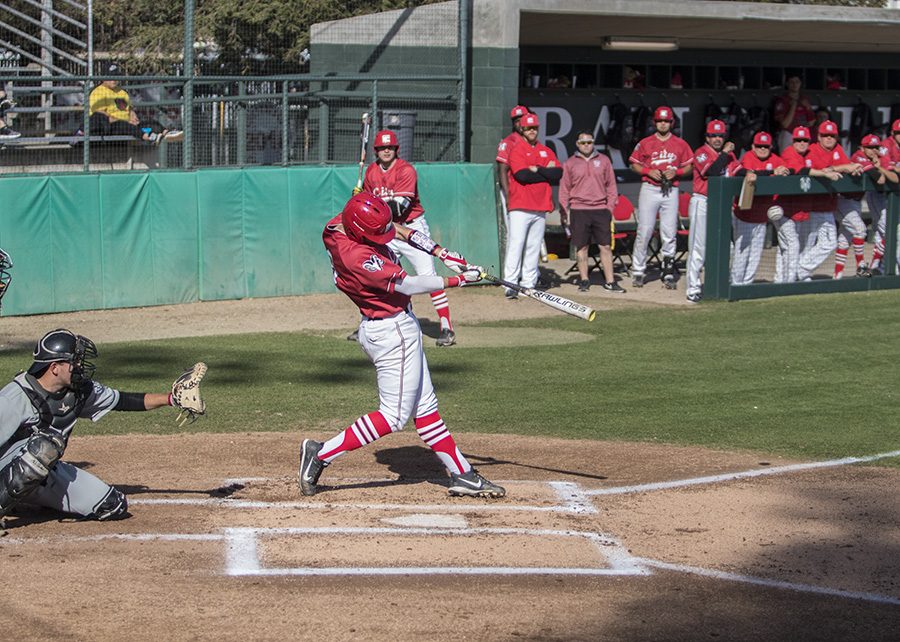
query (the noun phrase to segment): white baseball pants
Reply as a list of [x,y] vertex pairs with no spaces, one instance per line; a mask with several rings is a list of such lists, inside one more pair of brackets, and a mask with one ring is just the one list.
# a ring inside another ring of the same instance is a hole
[[733,285],[746,285],[752,283],[759,265],[765,240],[766,223],[749,223],[732,216],[733,230],[733,247],[731,276]]
[[[404,258],[412,265],[414,272],[418,275],[433,276],[437,274],[432,256],[422,251],[415,248],[404,241],[395,238],[387,244],[395,253]],[[409,228],[420,232],[431,238],[428,224],[423,215],[404,225]]]
[[687,279],[686,294],[689,296],[701,293],[702,286],[701,277],[701,272],[704,267],[706,244],[707,206],[707,197],[700,194],[693,194],[689,204],[689,251],[687,263]]
[[837,247],[837,236],[834,216],[832,212],[810,212],[810,218],[801,225],[800,234],[801,248],[798,272],[798,280],[805,280],[810,278],[817,267],[823,263]]
[[547,212],[523,210],[510,210],[509,215],[509,225],[504,265],[504,279],[522,286],[532,288],[536,285],[539,273],[538,267],[541,253],[541,245],[544,240]]
[[656,225],[657,213],[659,217],[659,228],[662,248],[662,256],[667,257],[674,257],[676,249],[676,239],[678,220],[678,188],[672,187],[667,197],[663,195],[659,186],[643,182],[639,195],[638,205],[637,228],[632,257],[632,271],[634,275],[641,276],[646,273],[647,249]]
[[800,241],[797,222],[786,216],[781,219],[772,223],[777,232],[778,248],[776,256],[776,267],[773,282],[778,283],[788,283],[797,281],[797,276],[799,267]]
[[[884,247],[886,232],[886,199],[883,194],[875,192],[867,192],[866,196],[869,209],[875,223],[875,248],[883,253]],[[897,252],[897,262],[899,268],[900,266],[900,243],[898,243]],[[900,226],[898,226],[898,234],[900,234]]]
[[838,230],[837,246],[841,248],[849,248],[854,237],[866,237],[867,233],[866,225],[861,217],[861,200],[855,200],[838,197],[837,208],[834,214]]

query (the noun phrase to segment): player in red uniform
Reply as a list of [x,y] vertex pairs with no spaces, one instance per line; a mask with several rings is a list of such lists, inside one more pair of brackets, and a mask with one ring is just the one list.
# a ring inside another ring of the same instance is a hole
[[[763,248],[769,208],[773,206],[778,196],[759,196],[754,198],[750,210],[740,210],[735,203],[733,210],[733,232],[732,283],[736,285],[745,285],[753,282],[760,260]],[[728,172],[730,176],[740,176],[747,175],[750,182],[755,182],[757,176],[785,176],[791,173],[780,157],[771,153],[772,137],[768,132],[758,132],[754,137],[751,151],[746,152],[738,162],[732,164]]]
[[775,99],[773,110],[773,116],[780,129],[777,140],[779,152],[783,153],[787,148],[791,146],[793,129],[800,126],[812,127],[816,120],[816,115],[807,96],[801,93],[802,81],[798,74],[790,74],[786,79],[787,93]]
[[687,263],[687,278],[686,297],[689,302],[698,303],[702,298],[700,274],[705,260],[708,183],[709,176],[722,176],[730,164],[736,161],[733,141],[725,142],[726,126],[722,120],[712,120],[707,124],[705,144],[698,148],[693,154],[693,193],[689,206],[689,253]]
[[[883,273],[882,266],[884,251],[884,243],[886,228],[886,200],[883,193],[869,191],[866,196],[869,209],[876,221],[875,238],[875,245],[870,266],[870,274],[879,275]],[[890,169],[896,172],[900,172],[900,118],[892,123],[891,134],[882,141],[880,152],[882,157],[886,157]],[[898,244],[898,265],[900,265],[900,244]]]
[[[801,232],[808,236],[808,223],[811,211],[819,211],[828,207],[831,197],[827,195],[796,195],[780,196],[778,204],[782,207],[783,216],[771,221],[778,231],[778,251],[774,283],[798,281],[799,264],[801,245]],[[793,141],[792,145],[783,150],[781,157],[793,174],[820,177],[826,177],[832,180],[840,179],[840,174],[827,169],[813,167],[813,157],[809,154],[811,143],[811,130],[804,126],[799,126],[792,131]]]
[[[399,144],[395,133],[385,129],[376,134],[373,145],[378,159],[367,168],[364,180],[364,190],[381,197],[391,209],[394,221],[430,237],[430,232],[419,197],[417,186],[417,173],[411,164],[398,157]],[[437,346],[449,346],[456,343],[455,333],[451,322],[449,305],[446,293],[442,288],[430,294],[433,305],[439,317],[441,330],[436,342]],[[432,257],[417,250],[402,242],[392,241],[391,246],[394,251],[409,261],[418,275],[437,275]]]
[[[798,280],[810,280],[815,269],[824,262],[837,247],[837,236],[834,213],[837,206],[837,198],[833,195],[826,195],[816,198],[816,209],[810,211],[809,221],[801,226],[801,250],[798,271]],[[862,170],[860,164],[852,163],[836,140],[839,134],[838,126],[832,121],[823,121],[818,128],[818,142],[810,145],[809,154],[812,168],[827,170],[833,173],[848,173],[858,176]]]
[[638,202],[637,228],[632,255],[633,287],[642,287],[645,279],[647,248],[658,218],[663,257],[662,278],[664,285],[671,290],[676,287],[674,262],[679,204],[678,179],[691,177],[693,153],[687,142],[671,133],[674,117],[671,107],[661,106],[654,111],[655,133],[641,140],[634,149],[629,159],[631,169],[641,175],[642,184]]
[[[368,444],[392,432],[401,430],[412,416],[420,438],[437,454],[451,475],[449,494],[486,497],[503,497],[506,490],[480,476],[460,452],[441,417],[422,345],[422,335],[418,321],[411,311],[410,295],[428,293],[441,288],[461,286],[481,280],[482,268],[468,265],[461,256],[443,249],[422,233],[393,223],[391,210],[381,199],[363,191],[349,200],[341,213],[329,221],[324,230],[323,240],[333,266],[335,283],[360,309],[359,343],[375,365],[379,395],[379,409],[365,415],[324,443],[305,438],[300,449],[299,486],[303,495],[314,495],[323,469],[340,455]],[[420,251],[443,258],[461,272],[456,276],[408,275],[400,265],[398,257],[388,245],[396,235]]]
[[512,132],[499,142],[495,161],[497,166],[502,202],[505,215],[508,202],[509,192],[509,155],[514,146],[525,140],[520,123],[521,118],[532,112],[526,107],[518,104],[510,111],[510,117],[512,124]]

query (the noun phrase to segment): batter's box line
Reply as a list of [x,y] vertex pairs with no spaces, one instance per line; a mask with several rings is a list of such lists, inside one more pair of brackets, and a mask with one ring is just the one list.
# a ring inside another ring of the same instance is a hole
[[[599,511],[576,483],[560,481],[506,480],[504,484],[540,484],[549,486],[562,503],[542,506],[524,504],[514,505],[499,503],[495,500],[477,500],[481,503],[471,503],[461,498],[453,498],[442,504],[422,504],[342,502],[240,500],[232,498],[152,498],[128,499],[131,505],[165,505],[210,506],[231,509],[252,509],[259,510],[272,509],[317,510],[332,509],[467,513],[476,512],[532,512],[561,513],[581,515],[595,514]],[[226,485],[242,484],[272,480],[265,478],[235,478],[224,481]]]
[[[226,556],[225,574],[231,576],[371,576],[408,575],[571,575],[594,576],[605,575],[623,576],[650,575],[651,571],[639,564],[617,540],[603,533],[565,530],[511,528],[400,528],[375,527],[300,527],[260,528],[240,527],[224,529]],[[502,566],[442,567],[303,567],[263,568],[260,561],[258,546],[260,538],[303,536],[350,536],[365,535],[432,536],[519,535],[547,538],[551,537],[582,538],[591,542],[607,563],[608,567],[518,567]]]

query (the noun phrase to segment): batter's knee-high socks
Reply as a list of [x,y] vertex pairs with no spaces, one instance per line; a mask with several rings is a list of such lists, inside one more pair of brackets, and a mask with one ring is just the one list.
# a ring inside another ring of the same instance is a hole
[[416,417],[414,421],[417,433],[420,437],[437,455],[448,470],[453,473],[462,474],[471,470],[471,466],[456,446],[454,439],[447,429],[439,413],[436,411],[427,415]]
[[450,313],[448,299],[445,290],[438,290],[430,294],[431,300],[440,320],[441,329],[453,330],[450,318]]
[[323,444],[318,456],[321,461],[329,463],[342,454],[361,447],[373,442],[379,438],[392,432],[390,426],[381,413],[377,411],[361,417],[350,426]]

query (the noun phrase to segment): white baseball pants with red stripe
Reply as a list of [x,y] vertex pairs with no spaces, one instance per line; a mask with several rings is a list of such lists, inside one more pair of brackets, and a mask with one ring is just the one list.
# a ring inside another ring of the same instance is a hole
[[659,186],[644,182],[639,193],[637,221],[637,229],[632,256],[632,271],[634,275],[644,275],[646,271],[647,249],[656,225],[657,213],[658,215],[662,257],[674,257],[676,249],[676,239],[678,220],[679,190],[675,187],[671,187],[668,196],[663,196]]

